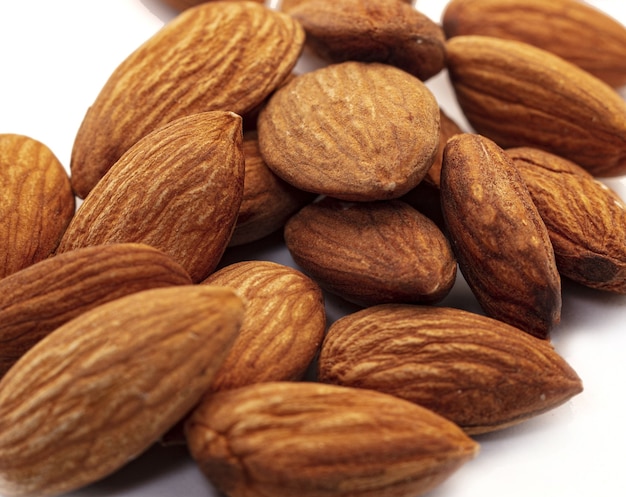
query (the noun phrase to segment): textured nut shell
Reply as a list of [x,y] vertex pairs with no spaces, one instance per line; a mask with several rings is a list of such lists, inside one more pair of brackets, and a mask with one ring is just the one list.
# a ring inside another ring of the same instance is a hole
[[244,163],[242,144],[241,118],[234,113],[215,111],[190,116],[178,119],[151,133],[132,147],[108,172],[81,205],[64,234],[58,249],[59,253],[86,246],[110,243],[132,242],[150,245],[163,251],[185,268],[194,282],[204,279],[217,265],[230,239],[243,193]]
[[97,306],[132,293],[158,287],[191,284],[191,279],[184,269],[168,256],[153,248],[138,244],[112,244],[78,249],[43,260],[0,281],[0,378],[32,346],[64,323]]
[[75,210],[75,201],[68,176],[63,167],[51,150],[44,144],[27,136],[12,134],[0,134],[0,187],[2,191],[0,200],[0,279],[48,257],[55,249]]
[[626,102],[609,86],[580,68],[547,51],[521,42],[490,37],[469,35],[455,37],[447,42],[448,69],[457,99],[467,119],[476,132],[490,138],[504,148],[528,146],[542,149],[575,162],[595,176],[612,176],[626,173]]
[[258,132],[261,153],[269,168],[286,181],[303,190],[349,200],[363,201],[396,198],[413,188],[426,174],[436,155],[439,135],[439,107],[432,93],[420,80],[397,68],[379,63],[345,62],[335,64],[300,75],[276,91],[259,115]]
[[522,41],[549,51],[579,66],[612,86],[617,87],[626,84],[626,28],[616,20],[587,3],[575,0],[452,0],[447,5],[442,17],[443,28],[448,37],[463,35],[476,35],[491,36]]
[[286,245],[295,262],[324,288],[352,302],[368,305],[387,302],[425,302],[432,303],[440,300],[449,292],[455,281],[457,264],[449,243],[437,226],[429,219],[407,204],[398,200],[382,202],[347,204],[329,198],[305,207],[287,222],[284,233]]
[[474,134],[459,134],[450,140],[445,148],[441,179],[441,191],[442,209],[449,235],[463,275],[486,314],[542,338],[546,337],[552,327],[560,321],[561,305],[561,282],[548,232],[517,169],[505,152],[489,139]]
[[177,118],[204,111],[223,110],[243,114],[260,104],[290,73],[298,58],[304,42],[304,30],[289,16],[253,2],[207,2],[183,12],[132,53],[111,75],[87,113],[75,139],[71,163],[72,185],[79,196],[84,197],[111,166],[143,136]]
[[290,14],[302,25],[306,32],[306,43],[315,52],[323,58],[332,62],[341,62],[349,60],[386,63],[400,68],[422,80],[427,80],[441,71],[445,64],[445,37],[441,27],[424,14],[414,9],[411,4],[395,0],[319,0],[312,2],[306,2],[289,10]]
[[214,484],[231,497],[258,497],[270,495],[274,497],[328,497],[332,496],[371,497],[379,496],[412,497],[423,494],[443,481],[478,452],[478,446],[455,425],[427,410],[409,402],[376,392],[308,382],[258,384],[209,396],[194,412],[186,425],[187,438],[191,452],[202,470]]
[[121,298],[98,307],[65,324],[36,345],[0,380],[0,494],[9,497],[40,497],[56,495],[84,486],[113,472],[145,450],[194,405],[209,385],[237,335],[244,311],[242,301],[229,289],[198,286],[186,286],[148,290]]
[[180,11],[211,1],[230,1],[234,2],[239,1],[250,1],[263,4],[265,3],[265,0],[162,0],[167,4],[176,9]]
[[626,206],[617,193],[595,179],[582,168],[572,162],[540,150],[527,148],[507,149],[508,154],[516,165],[549,232],[558,268],[561,274],[577,282],[590,287],[620,293],[626,293]]
[[470,434],[488,432],[514,425],[556,407],[582,391],[581,381],[575,372],[547,341],[536,338],[518,329],[484,316],[452,308],[399,305],[385,305],[372,307],[344,317],[332,324],[324,341],[318,362],[319,381],[379,391],[405,399],[432,410],[457,424]]

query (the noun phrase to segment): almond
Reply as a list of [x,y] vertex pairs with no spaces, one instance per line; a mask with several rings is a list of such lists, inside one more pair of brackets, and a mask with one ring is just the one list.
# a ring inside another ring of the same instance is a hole
[[230,497],[258,497],[270,495],[274,497],[317,497],[330,496],[372,497],[376,496],[413,497],[425,493],[449,477],[478,452],[478,445],[452,423],[426,409],[392,396],[372,391],[307,382],[301,383],[278,382],[258,384],[218,393],[206,398],[194,412],[185,425],[190,452],[208,479]]
[[0,494],[9,497],[42,497],[62,494],[100,479],[113,472],[144,451],[193,406],[208,387],[237,335],[244,311],[242,302],[231,290],[198,285],[147,290],[101,305],[63,325],[30,349],[0,381]]
[[405,399],[432,410],[457,424],[470,434],[484,433],[515,425],[561,405],[582,390],[581,381],[575,372],[547,341],[539,339],[495,319],[453,308],[403,305],[381,305],[362,310],[342,318],[332,324],[324,341],[318,363],[319,381],[346,386],[376,390]]
[[209,1],[250,1],[264,4],[266,0],[164,0],[165,3],[176,9],[180,11],[190,8]]
[[0,279],[44,259],[54,252],[75,211],[75,200],[67,173],[53,152],[44,144],[27,136],[15,134],[0,134],[0,184],[2,188],[0,201]]
[[234,228],[243,193],[244,171],[241,120],[240,116],[226,111],[213,111],[180,118],[154,131],[139,141],[113,166],[82,203],[60,242],[58,253],[93,245],[130,242],[148,244],[168,254],[188,272],[194,282],[204,279],[214,270],[227,246]]

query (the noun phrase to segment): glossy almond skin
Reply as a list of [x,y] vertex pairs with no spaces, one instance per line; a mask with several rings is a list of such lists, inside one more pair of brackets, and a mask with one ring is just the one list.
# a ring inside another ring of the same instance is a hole
[[243,303],[230,289],[196,286],[150,289],[102,305],[63,325],[32,348],[0,381],[0,494],[9,497],[41,497],[59,495],[81,487],[107,476],[144,451],[189,410],[194,406],[211,382],[237,335],[244,313]]
[[285,243],[295,262],[309,274],[325,289],[351,302],[366,305],[390,302],[433,303],[439,301],[449,292],[455,281],[457,265],[450,244],[438,227],[429,219],[407,204],[399,200],[371,203],[345,203],[328,198],[303,208],[287,222],[284,233]]
[[597,180],[577,164],[540,150],[529,148],[515,148],[506,151],[517,167],[549,232],[551,241],[554,248],[557,266],[562,275],[586,286],[622,294],[626,293],[626,205],[616,192]]
[[191,279],[184,269],[168,256],[153,248],[145,245],[128,243],[86,247],[48,258],[0,280],[0,378],[28,350],[43,338],[68,321],[97,306],[127,295],[152,288],[192,284]]
[[196,113],[214,110],[231,111],[241,115],[256,107],[289,75],[299,56],[304,42],[304,31],[291,17],[254,2],[206,2],[181,13],[127,57],[112,73],[87,112],[75,138],[71,162],[72,185],[78,196],[84,198],[105,173],[130,147],[147,134],[173,120]]
[[479,135],[461,134],[449,140],[444,153],[441,181],[442,211],[455,254],[464,277],[486,314],[542,338],[546,338],[553,327],[560,322],[561,306],[561,283],[549,234],[519,172],[507,154],[492,141]]
[[207,478],[225,494],[234,497],[292,497],[296,495],[303,497],[372,497],[379,496],[414,497],[425,493],[449,477],[478,452],[478,445],[452,423],[426,409],[406,401],[377,392],[308,382],[277,382],[253,385],[209,396],[200,404],[185,425],[190,452]]
[[195,283],[204,279],[214,270],[227,246],[234,228],[243,193],[244,171],[241,117],[233,113],[222,111],[213,111],[180,118],[149,134],[132,147],[108,172],[81,205],[60,242],[57,253],[61,253],[81,247],[111,243],[135,242],[150,245],[169,255],[187,271]]
[[547,50],[575,64],[614,87],[619,87],[626,84],[626,28],[616,20],[595,7],[576,0],[452,0],[447,4],[442,17],[442,25],[447,37],[466,35],[483,35],[518,40]]
[[326,328],[326,318],[322,291],[316,283],[299,271],[284,265],[268,261],[244,261],[229,265],[212,274],[202,284],[228,287],[236,290],[246,303],[246,311],[239,335],[227,358],[217,374],[210,388],[211,392],[235,388],[258,382],[301,380],[319,350]]
[[455,36],[447,42],[447,64],[454,91],[464,114],[475,131],[493,140],[502,148],[526,146],[541,149],[575,162],[595,176],[614,176],[626,173],[626,101],[610,86],[571,63],[547,51],[522,42],[478,35]]
[[368,308],[344,317],[332,324],[325,339],[318,362],[318,380],[334,384],[375,390],[405,399],[427,408],[454,422],[470,434],[486,433],[515,425],[557,407],[582,391],[582,383],[577,374],[547,341],[539,339],[497,320],[458,309],[443,307],[399,305],[382,305]]
[[73,216],[75,208],[75,200],[67,173],[53,152],[44,144],[30,137],[16,134],[0,134],[0,186],[2,193],[0,197],[0,273],[0,279],[44,259],[54,252],[65,229]]

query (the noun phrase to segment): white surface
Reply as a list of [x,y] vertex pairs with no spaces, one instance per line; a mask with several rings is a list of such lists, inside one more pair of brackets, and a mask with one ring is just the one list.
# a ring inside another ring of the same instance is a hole
[[[624,398],[626,335],[626,298],[587,290],[566,284],[564,288],[562,324],[552,334],[555,347],[584,379],[585,391],[560,408],[512,429],[476,438],[482,445],[481,454],[430,495],[434,497],[527,497],[532,495],[553,497],[626,496],[626,480],[622,472],[625,461],[626,431],[623,424],[626,402]],[[4,1],[0,9],[0,133],[21,133],[41,141],[52,149],[64,165],[68,166],[73,139],[85,112],[114,68],[132,51],[174,15],[157,0],[33,0],[28,2]],[[210,497],[218,495],[180,449],[156,447],[115,474],[87,488],[71,493],[72,497],[157,497],[161,496]],[[429,82],[444,109],[460,123],[464,123],[444,73]],[[479,309],[461,278],[444,304],[475,310]],[[279,237],[273,237],[260,246],[256,256],[291,264],[289,256],[280,244]],[[626,23],[623,0],[590,1]],[[424,13],[438,20],[444,4],[440,1],[419,0],[418,4]],[[334,299],[328,299],[331,320],[347,310]],[[606,182],[626,198],[626,177]],[[247,256],[245,248],[228,254],[228,261]]]

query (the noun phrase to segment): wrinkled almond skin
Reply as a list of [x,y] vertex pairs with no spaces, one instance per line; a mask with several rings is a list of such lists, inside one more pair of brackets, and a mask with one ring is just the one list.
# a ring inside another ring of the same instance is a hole
[[139,244],[112,244],[78,249],[48,258],[0,280],[0,379],[22,355],[39,341],[60,326],[81,314],[99,305],[133,293],[153,288],[178,285],[191,285],[191,279],[184,269],[168,256],[153,248]]
[[460,269],[472,291],[486,314],[541,338],[546,338],[553,327],[560,321],[561,307],[561,283],[548,231],[516,167],[506,153],[492,141],[479,135],[461,133],[449,140],[445,150],[441,178],[442,212]]
[[239,1],[249,1],[264,4],[266,0],[164,0],[164,2],[179,11],[182,11],[196,6],[200,4],[205,3],[212,1],[230,1],[234,2]]
[[44,144],[27,136],[15,134],[0,134],[0,220],[0,279],[44,259],[54,252],[75,211],[75,200],[66,171],[51,150]]
[[130,295],[102,305],[63,325],[27,352],[0,382],[0,494],[9,497],[41,497],[59,495],[98,480],[113,472],[144,451],[196,404],[209,385],[236,337],[244,312],[243,302],[229,289],[192,285],[181,287],[152,289]]
[[526,146],[541,149],[575,162],[595,176],[614,176],[626,173],[626,103],[614,89],[582,69],[547,51],[518,41],[475,35],[455,36],[447,42],[447,66],[456,97],[468,121],[476,132],[493,140],[502,148]]
[[259,384],[219,393],[205,398],[185,425],[190,452],[208,479],[229,497],[294,497],[374,497],[378,496],[413,497],[423,494],[442,482],[478,452],[478,445],[452,423],[426,409],[406,401],[377,392],[309,382],[279,382]]
[[547,50],[579,66],[613,87],[619,87],[626,84],[626,28],[616,20],[589,4],[575,0],[452,0],[447,5],[442,17],[442,24],[447,37],[463,35],[479,35],[518,40]]
[[180,118],[149,134],[132,147],[108,172],[81,205],[61,240],[57,252],[61,253],[81,247],[111,243],[135,242],[150,245],[168,254],[188,272],[194,282],[203,280],[214,270],[227,246],[234,228],[243,193],[244,173],[244,158],[242,148],[242,128],[240,115],[223,111],[213,111]]
[[289,14],[301,24],[306,32],[306,43],[315,53],[330,62],[343,62],[349,60],[386,63],[400,68],[424,81],[439,73],[445,66],[445,37],[441,27],[424,14],[414,9],[411,4],[395,0],[319,0],[312,2],[306,2],[289,10]]
[[581,380],[568,363],[557,353],[549,342],[537,338],[497,320],[458,309],[432,306],[382,305],[362,310],[342,318],[332,324],[325,339],[318,362],[319,381],[346,386],[376,390],[405,399],[427,408],[454,422],[470,434],[486,433],[512,426],[559,406],[583,390]]
[[362,305],[369,305],[388,302],[433,303],[445,297],[455,282],[457,264],[448,240],[432,221],[407,204],[398,200],[367,203],[347,203],[328,198],[303,208],[287,222],[284,232],[285,243],[294,261],[325,289],[349,301]]
[[328,66],[300,75],[276,91],[259,115],[258,132],[260,151],[269,168],[287,182],[303,190],[351,201],[384,200],[401,196],[422,180],[435,159],[439,135],[439,107],[432,93],[420,80],[397,68],[384,64],[349,61]]
[[619,293],[626,294],[626,206],[617,193],[598,181],[582,168],[572,162],[540,150],[528,148],[515,148],[506,151],[517,167],[549,232],[556,258],[557,266],[562,275],[588,287]]
[[293,268],[269,261],[244,261],[229,265],[212,274],[202,284],[228,287],[236,290],[246,303],[246,311],[239,335],[227,358],[217,374],[210,388],[211,392],[235,388],[258,382],[301,380],[319,349],[326,329],[326,319],[323,296],[320,288],[314,281]]
[[138,48],[114,70],[87,112],[75,138],[71,161],[72,186],[79,197],[84,198],[110,167],[133,145],[142,137],[171,121],[195,113],[216,110],[230,111],[243,115],[257,106],[289,75],[299,56],[304,42],[304,31],[291,17],[254,2],[205,2],[180,14]]

